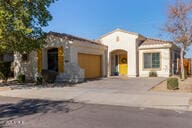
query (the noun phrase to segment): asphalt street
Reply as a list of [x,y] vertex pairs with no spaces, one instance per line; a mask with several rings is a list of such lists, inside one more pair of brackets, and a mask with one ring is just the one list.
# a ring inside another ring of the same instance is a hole
[[192,128],[192,112],[176,111],[172,111],[156,109],[135,108],[127,107],[112,106],[102,105],[95,105],[79,103],[74,103],[71,101],[56,101],[40,100],[22,99],[16,98],[0,97],[0,128],[45,128]]

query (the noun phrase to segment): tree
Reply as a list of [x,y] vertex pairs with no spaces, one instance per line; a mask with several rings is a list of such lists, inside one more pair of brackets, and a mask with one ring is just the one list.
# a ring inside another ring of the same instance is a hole
[[182,80],[186,79],[185,78],[184,73],[184,55],[185,51],[192,43],[192,1],[189,1],[177,0],[175,3],[169,6],[168,17],[168,19],[165,25],[165,31],[169,33],[172,38],[174,43],[181,48],[180,55],[181,59],[181,68]]
[[41,47],[45,42],[45,32],[43,32],[42,27],[44,27],[48,25],[48,21],[49,21],[53,18],[48,10],[48,8],[52,2],[53,3],[58,0],[0,0],[0,53],[3,52],[10,52],[29,53]]

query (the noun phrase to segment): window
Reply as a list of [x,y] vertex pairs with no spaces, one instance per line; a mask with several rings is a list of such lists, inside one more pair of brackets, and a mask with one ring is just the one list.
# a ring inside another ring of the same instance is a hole
[[29,54],[22,54],[22,61],[26,62],[29,61]]
[[118,72],[118,68],[119,60],[118,62],[119,56],[117,55],[115,55],[115,72]]
[[116,37],[116,42],[119,42],[120,40],[119,36]]
[[144,69],[159,69],[160,67],[160,53],[144,53]]

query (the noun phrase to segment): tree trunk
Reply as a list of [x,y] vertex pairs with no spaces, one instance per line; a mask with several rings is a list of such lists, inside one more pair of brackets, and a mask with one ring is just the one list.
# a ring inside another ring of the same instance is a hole
[[184,48],[181,48],[180,57],[181,57],[180,61],[181,60],[180,64],[181,63],[180,67],[181,69],[181,80],[185,80],[185,76],[184,63]]

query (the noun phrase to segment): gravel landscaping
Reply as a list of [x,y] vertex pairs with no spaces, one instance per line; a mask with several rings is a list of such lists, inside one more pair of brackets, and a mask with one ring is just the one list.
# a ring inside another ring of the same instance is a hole
[[75,85],[76,84],[64,83],[54,83],[52,84],[48,83],[45,85],[38,85],[34,82],[30,81],[24,83],[20,83],[16,80],[12,79],[10,80],[6,83],[2,83],[4,82],[0,81],[0,91],[2,90],[6,90],[11,89],[9,90],[18,89],[25,89],[40,88],[47,88],[62,87],[70,87]]
[[159,84],[151,89],[150,91],[154,91],[167,92],[173,92],[188,93],[192,93],[192,77],[189,77],[189,78],[183,81],[180,80],[180,78],[178,78],[179,80],[179,89],[177,90],[168,90],[167,87],[167,81],[164,81]]

